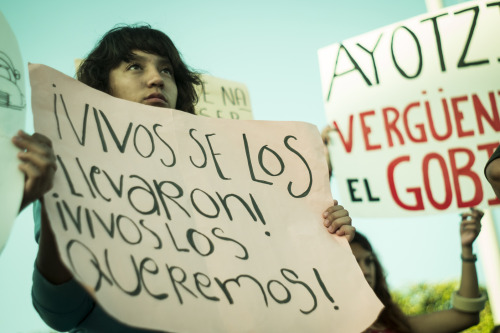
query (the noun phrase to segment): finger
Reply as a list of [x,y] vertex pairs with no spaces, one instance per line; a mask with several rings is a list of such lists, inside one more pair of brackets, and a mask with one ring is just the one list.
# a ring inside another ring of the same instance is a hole
[[461,228],[461,230],[475,230],[480,228],[481,226],[480,224],[472,223],[465,223],[460,226]]
[[326,125],[328,126],[324,127],[321,133],[321,138],[322,136],[323,142],[324,144],[328,144],[330,140],[329,136],[329,132],[333,129],[332,128],[330,125]]
[[485,214],[484,213],[483,211],[478,209],[474,207],[470,207],[470,211],[469,212],[465,212],[461,215],[468,215],[481,217]]
[[338,206],[338,201],[334,199],[333,201],[333,205],[328,207],[323,213],[323,217],[325,218],[332,212],[336,210],[338,210],[338,208],[334,208]]
[[26,149],[25,145],[27,144],[27,139],[23,137],[18,133],[18,135],[14,136],[11,140],[14,145],[19,148],[24,150],[25,149]]
[[16,137],[17,136],[25,140],[32,140],[39,141],[43,143],[48,144],[51,146],[51,142],[49,138],[46,136],[40,133],[35,132],[35,133],[31,135],[22,130],[18,130]]
[[52,144],[50,140],[44,136],[36,133],[29,139],[25,140],[25,141],[24,145],[26,150],[31,151],[35,153],[47,156],[53,155]]
[[484,216],[484,212],[475,208],[476,207],[472,207],[470,208],[472,216],[476,217],[476,218],[480,219]]
[[335,234],[339,235],[340,236],[351,234],[354,236],[355,231],[355,227],[351,225],[343,225],[342,227],[336,230]]
[[339,210],[329,214],[328,216],[325,220],[329,221],[328,222],[328,224],[332,224],[333,223],[339,219],[344,217],[349,216],[349,212],[347,210],[343,209]]
[[38,164],[43,164],[47,162],[50,163],[55,163],[55,157],[52,153],[51,149],[47,148],[46,150],[35,150],[29,149],[18,153],[18,157],[23,160],[30,160]]
[[481,225],[480,221],[472,220],[465,220],[464,222],[463,220],[460,227],[462,228],[473,227],[480,227]]
[[33,134],[34,135],[29,135],[22,131],[19,131],[17,135],[12,138],[12,142],[19,148],[23,150],[28,150],[33,151],[37,153],[43,154],[47,154],[52,152],[52,143],[49,138],[41,134],[37,133]]
[[349,243],[350,242],[353,240],[353,239],[355,235],[355,227],[354,227],[350,225],[343,225],[342,227],[337,230],[335,234],[339,236],[345,236]]
[[32,136],[23,130],[19,130],[17,133],[17,134],[19,137],[24,138],[26,139],[31,137]]
[[31,137],[36,141],[47,146],[52,148],[52,143],[50,139],[46,136],[42,134],[38,133],[34,133]]
[[40,170],[32,164],[30,163],[22,163],[20,164],[19,165],[19,169],[24,173],[26,177],[25,186],[25,191],[27,192],[31,191],[34,187],[35,181],[41,174]]
[[476,215],[472,212],[465,212],[461,214],[462,221],[468,221],[476,219],[478,216]]
[[476,234],[478,234],[479,233],[481,229],[481,225],[480,224],[472,223],[465,223],[460,226],[460,232],[462,235],[469,232]]
[[339,210],[331,213],[324,219],[324,225],[327,227],[331,226],[334,222],[349,215],[348,211],[342,208],[342,209]]
[[31,164],[38,169],[41,173],[49,175],[54,173],[57,169],[57,165],[53,156],[48,157],[43,155],[36,154],[27,150],[26,152],[18,152],[18,158],[25,163]]
[[464,213],[463,215],[462,213],[462,218],[461,223],[467,222],[472,223],[481,223],[482,216],[477,213]]
[[337,219],[328,226],[327,228],[330,233],[335,233],[336,231],[344,226],[353,224],[352,223],[352,219],[348,216],[345,216]]

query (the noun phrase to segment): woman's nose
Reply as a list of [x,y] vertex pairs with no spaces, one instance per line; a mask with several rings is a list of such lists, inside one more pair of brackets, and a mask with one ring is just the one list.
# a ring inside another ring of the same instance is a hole
[[148,75],[147,82],[148,86],[151,87],[155,86],[162,87],[164,86],[164,82],[163,78],[160,73],[156,68],[153,68],[148,71]]

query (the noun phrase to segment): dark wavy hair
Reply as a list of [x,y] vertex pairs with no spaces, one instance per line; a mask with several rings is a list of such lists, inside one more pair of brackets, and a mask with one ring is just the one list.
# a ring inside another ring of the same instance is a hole
[[109,93],[109,75],[110,71],[118,66],[123,61],[130,61],[133,50],[139,50],[144,52],[158,55],[169,59],[173,68],[175,81],[178,91],[177,102],[175,108],[184,111],[194,114],[194,106],[197,102],[198,98],[196,93],[195,86],[201,84],[201,80],[198,73],[190,69],[183,61],[179,52],[169,37],[161,31],[152,28],[146,24],[140,25],[124,25],[113,28],[105,34],[81,64],[77,71],[77,79],[82,82],[94,88],[104,92]]
[[376,322],[383,325],[388,329],[394,330],[399,333],[411,333],[410,325],[406,315],[402,311],[396,303],[394,303],[390,294],[386,280],[386,275],[382,266],[369,241],[364,235],[357,231],[356,231],[355,235],[350,244],[359,244],[364,249],[372,253],[375,266],[375,284],[374,291],[376,295],[385,307],[380,314]]

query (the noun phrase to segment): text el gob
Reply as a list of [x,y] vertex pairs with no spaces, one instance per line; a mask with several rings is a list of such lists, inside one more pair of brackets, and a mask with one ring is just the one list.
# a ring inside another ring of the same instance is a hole
[[[499,99],[500,91],[489,91],[483,98],[476,94],[454,96],[449,98],[443,97],[440,101],[433,104],[428,100],[410,102],[402,108],[390,106],[375,110],[367,110],[355,115],[351,114],[345,123],[334,121],[333,126],[336,130],[342,147],[347,154],[351,153],[357,144],[363,145],[360,149],[368,152],[372,151],[396,149],[409,144],[424,144],[444,142],[452,138],[459,139],[482,136],[488,131],[500,132]],[[473,168],[479,154],[486,158],[490,156],[499,144],[499,139],[478,144],[475,151],[467,147],[461,146],[448,148],[445,155],[430,150],[420,161],[423,182],[422,186],[406,188],[406,192],[413,194],[414,199],[411,203],[403,201],[397,191],[395,173],[397,169],[402,170],[410,163],[414,163],[414,157],[408,154],[392,158],[387,164],[387,176],[389,189],[394,202],[402,209],[416,211],[425,209],[423,194],[425,194],[429,202],[435,209],[444,210],[450,207],[454,195],[459,209],[477,205],[485,199],[480,176]],[[443,176],[444,198],[436,199],[431,191],[430,164],[438,166]],[[458,182],[461,177],[466,178],[474,184],[475,191],[470,199],[465,199]],[[384,130],[385,142],[373,140],[372,131],[380,126]],[[475,122],[465,121],[463,109],[472,109]],[[357,125],[361,134],[362,141],[355,141],[354,134],[357,130]],[[487,204],[494,205],[500,204],[498,198],[489,198]],[[423,116],[422,121],[415,122],[412,114]],[[435,125],[438,118],[444,120],[440,126]],[[349,185],[352,194],[351,178]],[[364,184],[368,191],[370,186]],[[458,163],[459,160],[467,162]]]

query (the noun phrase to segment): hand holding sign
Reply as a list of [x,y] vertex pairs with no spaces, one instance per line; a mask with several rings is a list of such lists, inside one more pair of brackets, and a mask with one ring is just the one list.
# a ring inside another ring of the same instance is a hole
[[15,146],[22,150],[18,154],[19,159],[22,161],[18,168],[25,174],[25,181],[23,199],[21,205],[21,210],[35,200],[42,197],[46,192],[52,188],[54,175],[57,168],[51,142],[47,137],[41,134],[37,133],[30,135],[20,130],[17,135],[12,140]]

